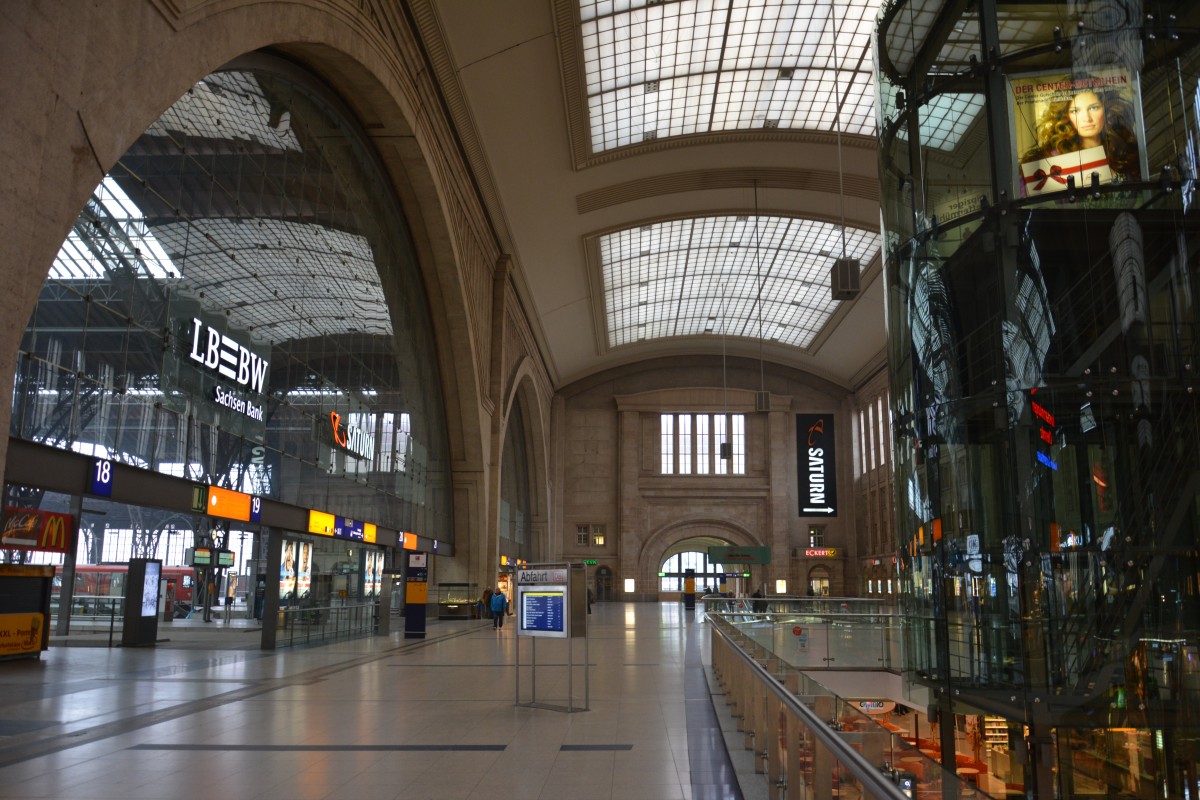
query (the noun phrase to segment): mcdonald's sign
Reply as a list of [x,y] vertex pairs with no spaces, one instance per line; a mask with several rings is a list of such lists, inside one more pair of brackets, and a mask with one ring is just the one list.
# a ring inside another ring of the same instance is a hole
[[68,553],[71,536],[74,529],[74,517],[69,514],[13,507],[5,507],[3,513],[3,523],[0,532],[0,547],[7,549],[35,550]]

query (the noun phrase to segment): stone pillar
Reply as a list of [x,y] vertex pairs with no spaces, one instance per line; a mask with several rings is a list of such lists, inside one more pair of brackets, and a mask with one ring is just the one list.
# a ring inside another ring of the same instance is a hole
[[[638,559],[645,536],[641,518],[638,489],[639,464],[638,457],[640,450],[638,446],[641,416],[639,412],[620,410],[618,414],[617,520],[618,564],[615,589],[621,599],[645,600],[648,592],[651,599],[658,597],[655,587],[644,585],[644,577],[638,573],[639,566]],[[631,577],[637,579],[637,591],[632,597],[624,594],[624,580]]]
[[769,504],[764,513],[764,544],[771,548],[771,563],[766,571],[768,595],[774,594],[777,580],[788,580],[787,593],[797,594],[789,579],[791,522],[799,513],[791,507],[795,504],[795,459],[790,457],[794,446],[795,436],[791,423],[790,403],[781,402],[780,398],[772,396],[771,411],[767,412],[766,431],[767,465],[769,489]]

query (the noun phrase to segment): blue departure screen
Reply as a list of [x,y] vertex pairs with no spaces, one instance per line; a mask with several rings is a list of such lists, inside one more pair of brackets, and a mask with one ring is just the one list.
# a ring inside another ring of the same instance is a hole
[[527,590],[522,593],[521,626],[523,630],[551,633],[560,633],[564,631],[564,593],[561,589]]

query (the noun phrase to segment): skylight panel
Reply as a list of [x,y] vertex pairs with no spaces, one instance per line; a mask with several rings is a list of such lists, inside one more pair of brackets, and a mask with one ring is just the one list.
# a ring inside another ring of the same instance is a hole
[[832,5],[826,0],[721,0],[661,2],[596,2],[581,0],[581,37],[593,153],[668,137],[733,130],[778,129],[833,130],[840,111],[842,132],[872,135],[875,130],[870,50],[877,0],[848,0]]
[[290,112],[272,104],[253,75],[245,72],[218,72],[210,75],[196,84],[147,129],[146,136],[169,136],[177,134],[216,140],[250,141],[272,150],[301,151],[300,144],[290,124]]
[[[723,335],[776,341],[800,348],[807,347],[837,305],[830,296],[827,276],[834,260],[843,254],[843,229],[840,225],[784,217],[722,216],[659,223],[605,235],[599,240],[610,347],[672,336]],[[849,227],[844,231],[845,254],[866,265],[879,249],[878,233]]]
[[112,262],[127,264],[155,278],[163,278],[170,275],[172,268],[171,260],[151,231],[140,209],[110,176],[106,176],[94,192],[89,205],[96,217],[94,231],[89,231],[87,241],[75,227],[67,237],[50,269],[50,277],[55,280],[101,279],[106,277]]
[[920,139],[922,144],[951,152],[981,112],[984,105],[984,96],[980,94],[944,94],[937,96],[921,108],[920,119]]

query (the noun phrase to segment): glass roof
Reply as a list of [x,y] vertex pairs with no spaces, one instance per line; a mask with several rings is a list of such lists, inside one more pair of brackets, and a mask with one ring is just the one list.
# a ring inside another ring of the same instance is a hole
[[808,346],[838,305],[830,296],[829,275],[834,260],[842,256],[845,235],[845,255],[867,265],[879,249],[879,235],[874,232],[817,221],[775,216],[720,216],[669,221],[616,232],[599,238],[607,317],[608,343],[611,348],[651,339],[684,336],[731,336],[773,341],[800,348]]
[[[264,218],[248,223],[235,219],[213,217],[148,226],[143,213],[109,175],[92,195],[93,217],[111,222],[110,236],[82,235],[77,225],[64,243],[50,271],[50,278],[61,281],[104,279],[114,258],[149,277],[181,278],[180,292],[203,292],[216,306],[227,309],[232,322],[258,339],[276,342],[353,332],[389,335],[392,327],[370,244],[363,236],[311,223]],[[326,280],[330,274],[345,274],[348,279]]]
[[671,136],[733,130],[784,128],[831,131],[840,123],[841,132],[874,136],[875,124],[871,40],[879,0],[581,0],[581,29],[593,153]]
[[109,267],[109,254],[106,250],[125,248],[123,261],[157,278],[172,277],[172,263],[151,231],[141,211],[110,176],[105,176],[89,202],[92,218],[111,221],[120,231],[120,237],[98,237],[91,229],[86,236],[82,234],[78,225],[74,227],[63,244],[50,270],[50,278],[57,280],[94,279],[104,278]]

